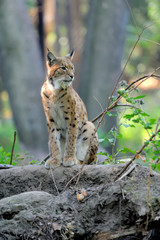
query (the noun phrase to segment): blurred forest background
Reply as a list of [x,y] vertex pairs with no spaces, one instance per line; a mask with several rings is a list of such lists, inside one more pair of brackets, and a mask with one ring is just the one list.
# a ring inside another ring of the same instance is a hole
[[[40,89],[45,79],[45,63],[46,47],[53,51],[56,56],[64,56],[74,48],[76,53],[73,60],[75,67],[75,76],[74,87],[78,92],[86,105],[90,121],[98,115],[101,111],[107,107],[108,99],[111,93],[132,48],[138,36],[137,31],[141,31],[144,25],[153,24],[145,30],[128,64],[122,79],[130,82],[146,74],[150,73],[159,66],[160,60],[160,5],[159,0],[128,0],[129,7],[126,0],[31,0],[0,0],[0,58],[0,146],[4,148],[6,152],[11,151],[13,140],[14,130],[16,129],[18,136],[15,147],[17,153],[28,151],[36,157],[41,157],[48,153],[48,134],[44,115],[41,102]],[[141,93],[147,95],[143,109],[154,117],[158,119],[160,111],[160,81],[151,78],[139,87]],[[147,135],[140,125],[133,129],[127,129],[121,126],[120,130],[123,136],[119,141],[118,146],[133,147],[136,151],[140,146]],[[104,136],[112,127],[119,126],[120,119],[106,116],[105,120],[99,130],[99,137]],[[106,149],[110,150],[109,144]]]

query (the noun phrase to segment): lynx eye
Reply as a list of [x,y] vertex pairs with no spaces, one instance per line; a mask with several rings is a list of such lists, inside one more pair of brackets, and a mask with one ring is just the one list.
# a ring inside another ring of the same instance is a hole
[[65,67],[61,67],[62,70],[66,70],[68,68]]

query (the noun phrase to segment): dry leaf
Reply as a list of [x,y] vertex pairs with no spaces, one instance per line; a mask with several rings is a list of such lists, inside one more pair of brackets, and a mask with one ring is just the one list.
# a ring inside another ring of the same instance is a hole
[[81,193],[80,195],[78,192],[77,196],[77,200],[80,201],[82,201],[84,199],[84,195]]
[[54,231],[59,230],[60,231],[62,227],[61,226],[61,225],[56,222],[54,222],[53,221],[52,226],[54,230]]
[[84,196],[86,197],[87,195],[87,193],[85,189],[82,189],[81,192],[83,195]]

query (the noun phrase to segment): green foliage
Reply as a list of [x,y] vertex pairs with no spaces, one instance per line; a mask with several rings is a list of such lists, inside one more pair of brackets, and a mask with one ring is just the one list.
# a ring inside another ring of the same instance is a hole
[[[145,148],[142,154],[143,158],[145,155],[145,160],[143,160],[147,166],[151,163],[153,169],[159,172],[160,168],[160,134],[157,134],[152,141],[145,140],[144,143],[140,142],[139,146],[136,150],[132,148],[130,142],[132,142],[131,135],[127,134],[132,130],[137,132],[136,134],[139,135],[137,129],[142,128],[145,134],[145,139],[150,139],[149,138],[155,131],[159,125],[158,120],[142,110],[142,105],[145,103],[141,100],[147,96],[142,94],[137,95],[137,91],[134,91],[130,94],[128,90],[126,92],[125,87],[121,88],[116,92],[122,97],[121,101],[122,105],[119,106],[117,110],[117,114],[122,116],[119,118],[119,122],[117,123],[118,127],[115,127],[110,130],[108,134],[99,139],[99,143],[108,143],[112,145],[112,154],[104,153],[101,152],[98,154],[106,156],[106,160],[103,164],[110,163],[116,163],[117,155],[119,159],[127,155],[127,154],[131,156],[135,155],[137,150],[139,150],[142,145],[145,144]],[[128,142],[129,145],[124,147],[124,144],[120,144],[122,145],[117,148],[117,140],[124,140],[124,129],[126,129],[126,134],[129,135]],[[127,110],[122,114],[121,113],[122,109],[119,108],[123,105],[126,107],[128,104]],[[107,115],[112,117],[112,113],[108,112]],[[139,156],[140,160],[141,158],[140,154]]]
[[[9,152],[5,152],[4,148],[1,146],[0,147],[0,164],[10,164],[11,157],[11,153]],[[14,155],[12,165],[16,165],[18,162],[19,155]]]
[[[10,120],[6,120],[8,121],[4,121],[0,122],[0,145],[2,145],[6,152],[10,152],[12,148],[13,143],[13,139],[14,135],[15,127],[12,121]],[[17,136],[16,141],[14,152],[17,153],[21,150],[20,149],[18,137]]]
[[[35,157],[31,155],[27,152],[24,152],[26,153],[19,155],[21,154],[13,154],[12,165],[16,165],[20,163],[20,161],[25,160],[23,159],[30,160],[29,163],[30,164],[38,164],[36,163],[40,164],[41,163],[37,160],[33,160],[34,158]],[[11,152],[6,152],[2,146],[0,144],[0,164],[10,164],[11,158]]]

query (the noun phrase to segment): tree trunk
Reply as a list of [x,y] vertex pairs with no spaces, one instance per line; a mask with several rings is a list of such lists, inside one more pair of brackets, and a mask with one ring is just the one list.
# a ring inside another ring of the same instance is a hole
[[124,166],[123,164],[111,166],[101,165],[85,166],[77,186],[75,184],[77,179],[76,175],[80,170],[81,166],[65,167],[60,167],[49,172],[42,166],[33,166],[17,167],[7,170],[0,170],[0,238],[13,240],[18,239],[40,239],[44,240],[59,239],[80,239],[84,240],[88,239],[101,240],[126,240],[141,239],[158,240],[160,232],[160,175],[149,170],[149,168],[136,165],[134,170],[127,176],[121,180],[114,182],[114,178]]
[[56,53],[59,57],[60,54],[60,51],[61,49],[59,41],[60,37],[59,27],[60,25],[60,8],[59,4],[60,5],[58,0],[56,0],[56,4],[55,5],[56,9],[55,14],[55,25],[56,39],[56,43],[55,45],[56,49]]
[[[126,26],[129,14],[127,7],[124,1],[114,0],[98,0],[92,0],[90,4],[90,12],[88,18],[88,28],[85,43],[83,56],[82,63],[82,67],[80,81],[80,87],[79,91],[81,96],[85,103],[88,111],[89,119],[93,119],[96,115],[100,113],[102,109],[101,108],[94,98],[95,97],[105,110],[106,106],[107,108],[108,99],[113,89],[116,82],[121,71],[121,63],[123,54],[123,50],[125,39],[125,34]],[[106,118],[105,123],[102,128],[105,133],[109,131],[116,123],[116,119]]]
[[43,60],[45,58],[44,49],[44,24],[43,20],[44,12],[43,14],[44,10],[44,4],[43,0],[37,0],[38,14],[38,24],[37,29],[38,27],[39,43],[42,56]]
[[82,53],[82,49],[84,37],[83,31],[82,20],[81,11],[80,13],[81,2],[78,0],[77,1],[73,0],[66,0],[66,24],[68,31],[67,29],[69,44],[69,46],[70,52],[73,48],[75,51],[74,59],[75,73],[75,80],[73,83],[73,88],[77,90],[79,83],[80,66]]
[[1,31],[0,38],[0,53],[1,71],[4,84],[9,94],[10,102],[13,113],[13,116],[20,140],[27,150],[33,149],[36,151],[47,151],[48,134],[47,133],[45,119],[42,106],[40,94],[40,89],[45,77],[44,69],[40,52],[37,41],[35,37],[34,30],[28,15],[27,12],[24,1],[18,0],[11,1],[9,0],[0,0],[0,27]]

